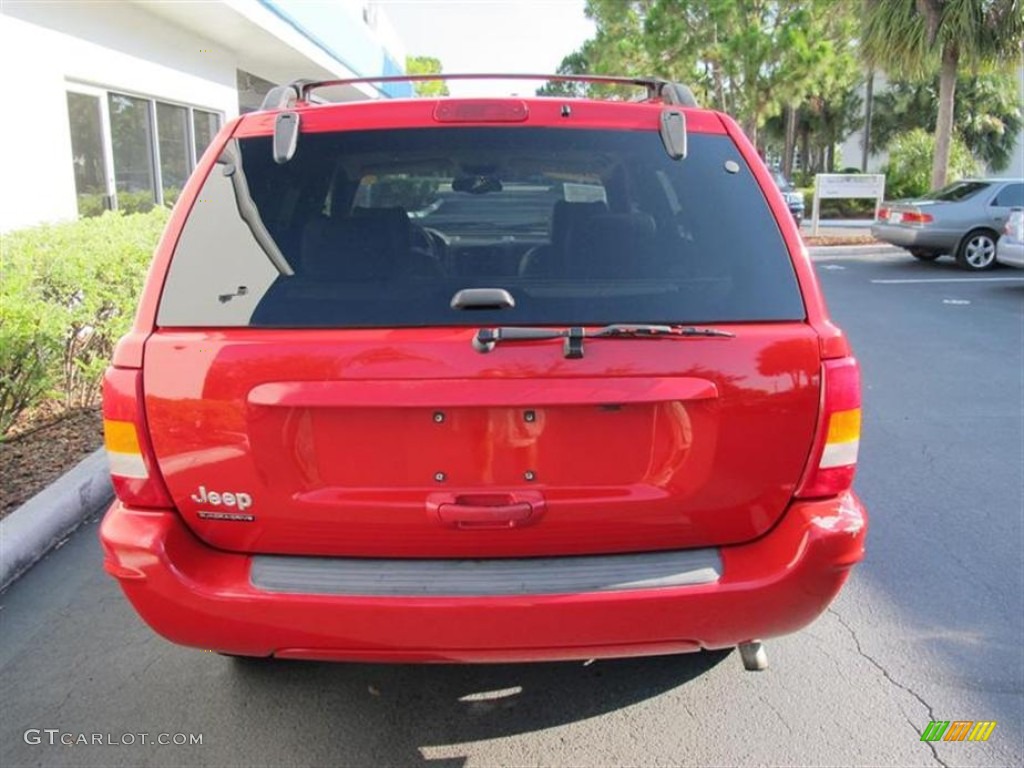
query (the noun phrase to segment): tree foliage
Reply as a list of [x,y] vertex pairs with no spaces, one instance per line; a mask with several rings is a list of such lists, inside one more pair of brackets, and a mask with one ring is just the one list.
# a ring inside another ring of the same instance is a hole
[[955,95],[958,75],[965,66],[973,70],[1007,64],[1018,60],[1024,28],[1024,17],[1018,0],[866,0],[860,42],[862,55],[869,66],[878,66],[896,78],[922,79],[938,73],[938,98],[935,126],[935,148],[931,184],[936,188],[945,185],[953,135]]
[[[935,140],[933,135],[920,128],[915,129],[895,137],[889,144],[890,160],[884,170],[886,174],[886,198],[893,199],[919,197],[931,189],[930,176]],[[962,141],[954,134],[951,144],[949,182],[978,173],[977,162]]]
[[[847,4],[838,5],[825,0],[587,0],[586,12],[596,23],[596,35],[562,61],[559,73],[619,74],[634,76],[653,75],[689,83],[699,100],[736,116],[751,139],[757,142],[759,129],[786,106],[800,104],[814,98],[819,110],[853,88],[860,74],[851,39],[857,28],[854,13]],[[554,82],[541,91],[549,95],[580,95],[596,89]]]
[[[431,75],[444,73],[441,62],[438,58],[423,56],[407,56],[406,61],[406,74],[413,75]],[[437,97],[450,95],[447,84],[444,80],[431,80],[429,81],[413,82],[413,89],[416,95],[424,97]]]
[[865,60],[881,67],[894,76],[915,79],[932,76],[939,70],[944,51],[955,51],[959,63],[971,68],[990,67],[1013,61],[1019,57],[1024,21],[1019,0],[866,0],[860,42],[861,51]]
[[[974,74],[962,73],[957,81],[953,118],[954,130],[970,151],[994,171],[1001,171],[1009,165],[1019,132],[1024,125],[1024,114],[1018,96],[1018,87],[1014,76],[1001,71]],[[897,81],[890,83],[887,91],[875,97],[871,144],[880,147],[886,146],[896,136],[918,128],[934,133],[937,117],[938,77],[922,81]]]
[[[917,126],[935,130],[937,151],[933,164],[933,178],[946,161],[954,125],[969,147],[993,169],[1006,166],[1020,122],[1015,88],[993,71],[1019,58],[1024,22],[1019,0],[866,0],[840,3],[833,0],[587,0],[586,13],[595,23],[595,35],[562,60],[558,73],[656,76],[687,82],[701,102],[733,115],[762,152],[781,159],[786,170],[795,156],[805,171],[833,170],[838,162],[834,147],[861,124],[863,101],[856,89],[874,71],[884,71],[893,81],[931,83],[930,91],[906,102],[907,112],[893,122],[883,113],[872,131],[876,146]],[[553,82],[538,91],[542,95],[584,96],[609,93],[605,86]],[[905,104],[882,97],[881,111],[902,109]],[[962,69],[959,87],[962,105],[954,109],[955,74]],[[859,164],[860,158],[844,158],[845,165]]]

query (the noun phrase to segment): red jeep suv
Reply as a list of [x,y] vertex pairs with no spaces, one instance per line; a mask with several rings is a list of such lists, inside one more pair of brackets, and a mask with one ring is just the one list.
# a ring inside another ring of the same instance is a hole
[[796,631],[824,611],[863,554],[866,515],[852,488],[860,429],[860,373],[843,334],[831,323],[806,250],[772,176],[730,117],[697,107],[685,86],[639,78],[645,98],[434,98],[332,104],[313,94],[339,84],[302,81],[272,90],[263,109],[226,124],[186,185],[156,252],[132,331],[120,342],[104,383],[105,436],[117,498],[101,525],[106,567],[145,621],[172,642],[237,656],[380,661],[522,661],[660,654],[739,646],[748,669],[767,664],[760,639]]

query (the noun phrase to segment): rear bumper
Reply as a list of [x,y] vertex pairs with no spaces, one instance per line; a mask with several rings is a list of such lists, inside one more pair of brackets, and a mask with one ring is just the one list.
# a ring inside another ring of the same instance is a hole
[[952,253],[958,245],[963,233],[938,230],[930,228],[880,223],[874,223],[871,228],[871,234],[875,238],[900,247],[909,248],[922,248],[936,250],[945,253]]
[[115,501],[104,520],[99,534],[105,551],[105,569],[118,579],[131,603],[150,626],[171,641],[188,646],[242,655],[377,661],[526,661],[662,654],[732,646],[745,641],[791,633],[810,623],[828,606],[863,553],[867,516],[856,496],[849,494],[835,499],[795,503],[770,533],[751,543],[720,548],[721,573],[713,583],[561,594],[435,597],[362,596],[264,591],[251,584],[251,556],[212,549],[194,537],[176,512],[130,509]]

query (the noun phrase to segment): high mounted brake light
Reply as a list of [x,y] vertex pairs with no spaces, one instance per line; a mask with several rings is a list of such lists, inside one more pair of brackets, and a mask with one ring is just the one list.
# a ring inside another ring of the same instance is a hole
[[817,434],[807,467],[795,495],[801,498],[817,498],[835,496],[851,488],[857,464],[861,423],[861,400],[859,366],[854,357],[823,361],[822,389],[822,402]]
[[529,112],[526,103],[520,100],[500,99],[456,99],[439,101],[434,110],[433,117],[435,121],[446,123],[471,122],[523,122],[528,118]]
[[141,370],[113,368],[107,368],[103,384],[103,416],[105,443],[114,490],[118,498],[127,505],[134,507],[168,508],[173,505],[157,466],[149,439],[142,407]]

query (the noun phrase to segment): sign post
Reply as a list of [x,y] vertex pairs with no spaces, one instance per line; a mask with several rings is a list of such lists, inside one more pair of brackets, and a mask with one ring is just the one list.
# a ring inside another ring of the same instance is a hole
[[884,197],[885,181],[885,174],[816,174],[812,211],[812,234],[817,236],[819,227],[820,199],[875,198],[875,219]]

